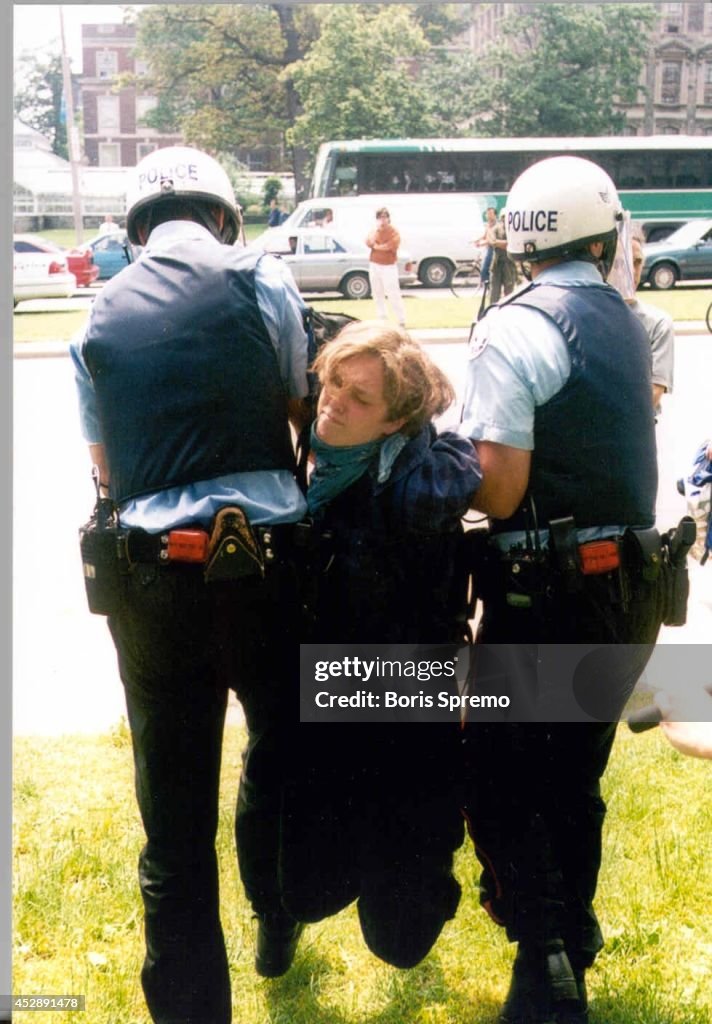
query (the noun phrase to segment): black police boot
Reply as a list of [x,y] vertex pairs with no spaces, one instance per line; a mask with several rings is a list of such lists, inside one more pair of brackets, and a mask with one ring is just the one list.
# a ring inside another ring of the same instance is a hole
[[575,1024],[574,1018],[564,1018],[559,1015],[579,1008],[579,995],[574,973],[562,944],[552,943],[545,946],[537,945],[520,945],[514,962],[510,987],[497,1024]]
[[258,925],[256,944],[255,969],[260,976],[268,978],[276,978],[286,973],[291,966],[304,925],[283,912],[257,915]]

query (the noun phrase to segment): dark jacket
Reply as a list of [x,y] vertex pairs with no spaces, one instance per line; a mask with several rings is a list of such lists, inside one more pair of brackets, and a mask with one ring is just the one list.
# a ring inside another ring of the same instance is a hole
[[315,642],[358,642],[369,643],[448,642],[462,639],[465,579],[459,554],[462,535],[461,520],[481,479],[478,458],[472,442],[447,431],[438,436],[430,423],[406,445],[398,457],[388,480],[379,485],[375,466],[317,515],[316,526],[332,538],[328,545],[330,568],[317,577]]

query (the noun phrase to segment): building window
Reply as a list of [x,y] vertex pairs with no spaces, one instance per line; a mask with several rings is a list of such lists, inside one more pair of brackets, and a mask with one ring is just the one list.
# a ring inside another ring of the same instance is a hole
[[117,143],[100,143],[98,148],[99,166],[108,167],[116,167],[120,166],[120,145]]
[[143,143],[139,142],[137,146],[137,158],[138,160],[142,159],[150,153],[156,150],[157,146],[153,143]]
[[660,128],[660,134],[665,135],[679,135],[680,131],[679,127],[674,125],[665,125]]
[[112,79],[117,75],[118,69],[118,55],[116,51],[102,50],[96,52],[96,76],[100,79]]
[[703,91],[703,103],[712,105],[712,61],[707,61],[704,66]]
[[112,95],[97,96],[97,125],[99,134],[117,134],[120,130],[119,97]]
[[682,21],[683,3],[677,2],[675,3],[665,3],[664,8],[664,31],[668,33],[679,33]]
[[138,57],[135,61],[135,74],[139,77],[146,76],[149,72],[149,66],[148,62],[144,59],[138,59]]
[[152,96],[138,96],[136,99],[136,120],[139,125],[145,118],[149,112],[157,106],[158,102],[157,98]]
[[703,130],[703,134],[706,136],[712,136],[712,123],[707,123],[706,125],[705,123]]
[[697,2],[687,4],[687,15],[686,26],[688,32],[702,32],[704,29],[704,23],[705,3]]
[[662,67],[661,103],[666,104],[678,104],[680,101],[680,91],[682,67],[680,61],[664,61]]

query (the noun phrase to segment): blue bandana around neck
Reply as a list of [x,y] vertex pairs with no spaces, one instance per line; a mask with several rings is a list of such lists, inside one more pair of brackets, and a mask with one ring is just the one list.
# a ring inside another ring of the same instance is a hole
[[312,514],[347,488],[362,476],[378,457],[377,481],[383,484],[388,478],[398,456],[409,439],[399,432],[377,440],[354,446],[332,446],[318,437],[315,422],[311,430],[311,449],[315,457],[315,467],[310,479],[307,495],[309,510]]

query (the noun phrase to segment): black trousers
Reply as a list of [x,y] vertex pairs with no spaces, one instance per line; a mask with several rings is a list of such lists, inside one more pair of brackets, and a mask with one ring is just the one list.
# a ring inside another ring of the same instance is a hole
[[453,853],[463,842],[464,826],[461,812],[458,728],[449,724],[407,723],[382,725],[315,725],[302,727],[300,750],[285,791],[280,868],[283,902],[288,912],[301,921],[317,921],[336,913],[356,899],[362,934],[371,953],[399,968],[412,968],[429,952],[447,921],[455,915],[461,889],[453,874]]
[[652,653],[660,622],[660,597],[655,587],[640,583],[627,609],[611,599],[611,590],[603,577],[588,577],[583,593],[563,597],[550,607],[550,616],[543,622],[522,609],[509,607],[504,600],[486,602],[477,641],[506,646],[510,670],[518,674],[518,690],[529,679],[532,690],[541,687],[539,644],[605,644],[592,663],[586,688],[593,707],[601,707],[600,721],[575,723],[515,722],[469,723],[466,728],[466,816],[481,867],[481,902],[497,922],[505,926],[510,940],[530,943],[561,939],[574,966],[589,967],[604,942],[593,906],[601,860],[601,833],[606,808],[599,789],[615,737],[616,720]]
[[230,1024],[231,1000],[227,958],[219,911],[218,871],[215,847],[222,738],[228,690],[233,687],[244,708],[249,734],[237,800],[235,830],[240,871],[245,890],[257,914],[281,909],[278,879],[279,818],[284,766],[289,763],[290,727],[298,721],[298,660],[292,615],[297,607],[291,570],[286,566],[276,566],[266,580],[204,584],[200,568],[139,565],[132,570],[122,610],[109,619],[125,691],[134,752],[136,792],[147,840],[139,859],[139,881],[144,904],[146,952],[141,978],[152,1019],[160,1024]]

